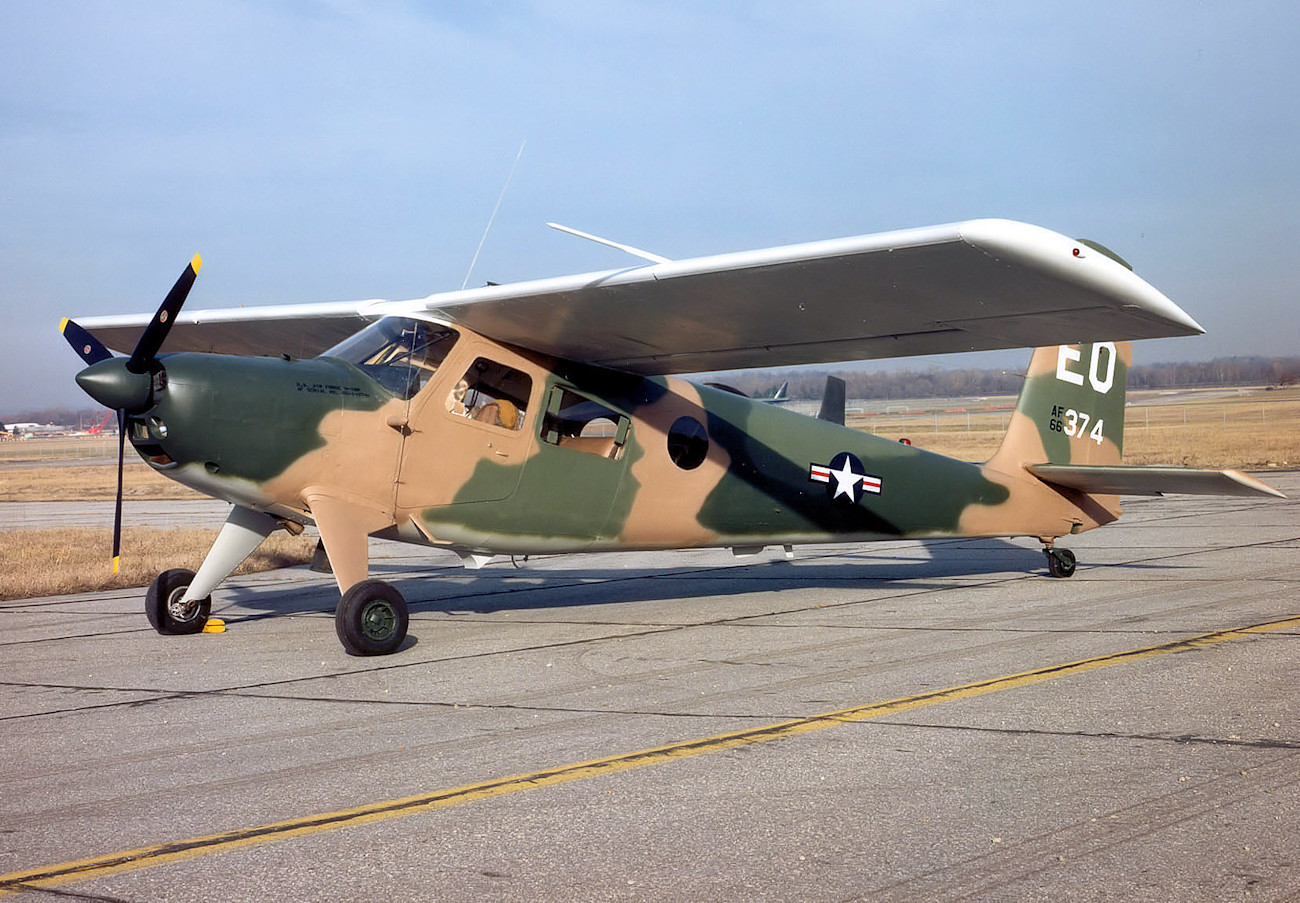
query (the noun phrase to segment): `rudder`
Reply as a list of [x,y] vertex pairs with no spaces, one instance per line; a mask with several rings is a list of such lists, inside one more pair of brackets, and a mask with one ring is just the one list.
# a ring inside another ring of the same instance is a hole
[[1132,359],[1132,342],[1101,342],[1035,348],[1017,404],[1001,446],[987,465],[1003,472],[1015,472],[1030,464],[1114,465],[1121,463],[1122,455],[1127,371]]

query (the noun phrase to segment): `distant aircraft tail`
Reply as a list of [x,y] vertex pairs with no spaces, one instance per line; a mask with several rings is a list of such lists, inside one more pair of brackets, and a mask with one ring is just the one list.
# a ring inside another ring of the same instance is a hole
[[770,394],[764,394],[751,396],[757,401],[761,401],[765,403],[778,405],[788,403],[791,399],[788,392],[789,382],[785,381],[774,391]]
[[826,381],[822,400],[817,419],[844,425],[846,409],[846,381],[833,375],[828,375]]

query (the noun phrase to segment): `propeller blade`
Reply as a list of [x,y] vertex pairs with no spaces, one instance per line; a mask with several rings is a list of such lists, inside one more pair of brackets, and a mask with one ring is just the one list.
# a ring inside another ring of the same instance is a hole
[[117,409],[119,440],[119,453],[115,510],[112,545],[112,573],[116,575],[119,571],[122,523],[123,476],[126,424],[126,412],[122,409]]
[[143,333],[126,365],[127,369],[133,373],[142,373],[147,370],[164,342],[195,280],[201,264],[201,257],[196,254],[176,282]]
[[76,351],[86,364],[90,365],[112,357],[112,353],[96,338],[69,318],[63,318],[60,324],[60,331],[71,346]]

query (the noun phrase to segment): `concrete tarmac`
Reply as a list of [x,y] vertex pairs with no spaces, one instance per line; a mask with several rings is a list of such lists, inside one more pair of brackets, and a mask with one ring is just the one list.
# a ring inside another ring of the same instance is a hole
[[[724,551],[552,557],[470,571],[418,548],[376,542],[374,575],[394,582],[412,604],[411,639],[395,656],[362,660],[342,653],[331,618],[338,593],[329,578],[301,568],[231,580],[213,596],[226,633],[164,638],[147,627],[139,590],[0,602],[0,894],[16,900],[192,901],[422,900],[1280,900],[1300,897],[1300,501],[1176,497],[1128,500],[1119,524],[1063,541],[1079,555],[1074,578],[1050,579],[1036,541],[962,540],[805,548],[738,561]],[[1300,472],[1262,475],[1293,498],[1300,497]]]

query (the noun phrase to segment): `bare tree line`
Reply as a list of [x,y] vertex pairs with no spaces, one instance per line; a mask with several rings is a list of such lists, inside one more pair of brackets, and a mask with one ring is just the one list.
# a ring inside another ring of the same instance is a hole
[[[985,396],[1018,394],[1023,378],[1022,371],[991,369],[943,369],[933,367],[920,370],[907,369],[873,373],[849,370],[833,371],[834,375],[846,381],[848,397],[862,399]],[[1300,382],[1300,357],[1270,357],[1246,356],[1219,358],[1203,362],[1158,363],[1133,366],[1128,372],[1128,388],[1133,389],[1184,388],[1203,386],[1290,385]],[[787,381],[790,398],[818,399],[823,393],[827,371],[792,370],[728,374],[723,382],[749,395],[770,394]]]

